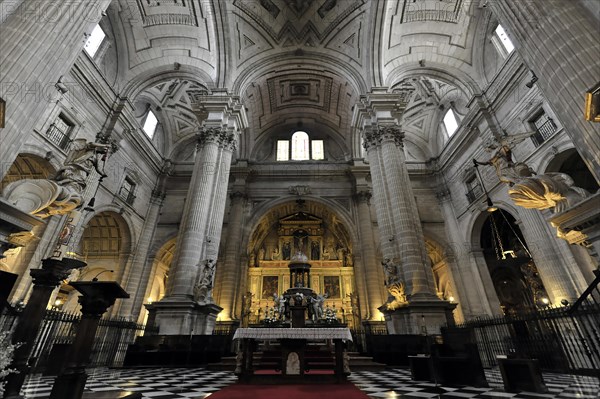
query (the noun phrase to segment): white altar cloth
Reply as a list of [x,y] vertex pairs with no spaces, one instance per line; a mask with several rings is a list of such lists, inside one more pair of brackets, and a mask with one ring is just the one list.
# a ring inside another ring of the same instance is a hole
[[235,333],[233,339],[240,339],[249,338],[262,340],[279,339],[302,339],[311,340],[334,339],[341,339],[347,341],[352,341],[352,337],[349,328],[238,328]]

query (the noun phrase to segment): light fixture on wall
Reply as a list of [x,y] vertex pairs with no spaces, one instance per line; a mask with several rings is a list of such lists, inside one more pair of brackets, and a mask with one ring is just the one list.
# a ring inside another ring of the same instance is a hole
[[493,203],[488,193],[481,176],[478,167],[478,163],[474,158],[473,161],[478,179],[480,183],[486,197],[486,203],[487,207],[486,210],[491,213],[497,211],[498,209]]

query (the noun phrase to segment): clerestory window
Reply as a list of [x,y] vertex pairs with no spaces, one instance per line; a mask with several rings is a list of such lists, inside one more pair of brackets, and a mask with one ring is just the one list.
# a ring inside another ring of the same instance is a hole
[[157,127],[158,121],[154,113],[150,110],[149,110],[145,120],[144,122],[143,129],[147,136],[151,139],[153,138],[155,132]]
[[292,136],[291,140],[277,140],[277,148],[276,161],[286,161],[293,160],[297,161],[308,160],[324,160],[324,144],[323,140],[311,140],[308,134],[303,131],[297,131]]
[[84,47],[85,50],[90,57],[94,58],[98,50],[105,39],[106,35],[100,26],[101,25],[96,25],[96,26],[91,33]]
[[450,138],[455,133],[459,126],[458,121],[454,112],[452,109],[448,109],[443,119],[443,123],[447,133]]
[[505,30],[502,25],[498,25],[495,30],[493,41],[500,53],[505,57],[511,54],[515,49],[514,45],[508,36]]

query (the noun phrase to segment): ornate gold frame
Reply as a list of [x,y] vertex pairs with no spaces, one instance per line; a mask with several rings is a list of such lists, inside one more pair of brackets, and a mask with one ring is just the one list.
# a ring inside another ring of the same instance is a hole
[[600,122],[600,82],[586,92],[585,107],[585,120],[595,122]]

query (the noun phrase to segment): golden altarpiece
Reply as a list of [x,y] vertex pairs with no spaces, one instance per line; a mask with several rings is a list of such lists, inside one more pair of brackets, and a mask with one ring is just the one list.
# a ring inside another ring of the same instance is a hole
[[313,215],[300,211],[279,219],[277,223],[270,226],[260,225],[253,234],[250,245],[247,292],[245,296],[245,304],[251,308],[248,316],[242,323],[247,324],[259,323],[267,309],[274,306],[274,294],[280,295],[290,287],[290,272],[288,265],[295,254],[304,254],[311,265],[310,286],[315,292],[329,295],[325,305],[335,310],[340,321],[347,323],[349,327],[360,326],[358,298],[355,292],[353,255],[349,236],[343,225],[333,216],[326,221]]

